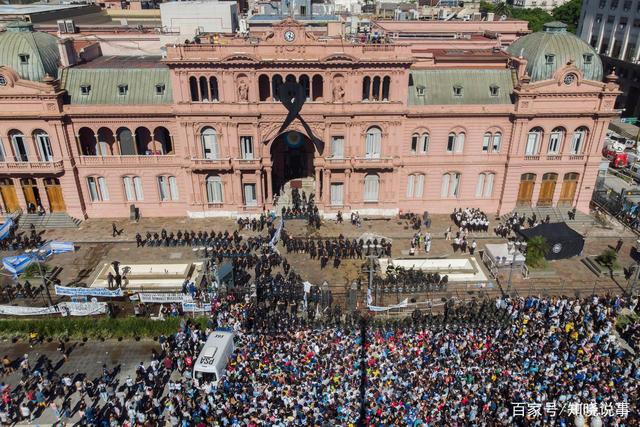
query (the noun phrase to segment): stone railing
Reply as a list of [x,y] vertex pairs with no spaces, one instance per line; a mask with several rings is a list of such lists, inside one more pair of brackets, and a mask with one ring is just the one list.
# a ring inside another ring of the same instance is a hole
[[540,159],[540,155],[525,155],[524,158],[524,160],[538,160]]
[[569,155],[569,160],[583,160],[585,156],[583,155]]
[[142,166],[149,165],[170,164],[175,162],[178,159],[173,155],[112,155],[110,156],[78,156],[78,164],[85,166],[109,166],[132,165],[138,165]]
[[547,160],[551,160],[555,161],[562,160],[562,155],[547,155],[546,158]]
[[32,161],[22,162],[14,161],[0,162],[0,170],[17,173],[22,172],[61,172],[64,170],[63,161],[59,160],[60,161]]

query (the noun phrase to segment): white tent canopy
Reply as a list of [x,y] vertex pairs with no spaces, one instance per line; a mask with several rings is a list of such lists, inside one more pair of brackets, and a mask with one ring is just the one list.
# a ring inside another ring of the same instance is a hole
[[495,266],[499,268],[512,265],[511,264],[514,260],[514,250],[515,250],[515,264],[516,266],[524,264],[525,260],[525,256],[521,252],[512,248],[510,252],[507,243],[501,243],[499,244],[485,244],[485,248],[483,257],[485,261],[490,260]]

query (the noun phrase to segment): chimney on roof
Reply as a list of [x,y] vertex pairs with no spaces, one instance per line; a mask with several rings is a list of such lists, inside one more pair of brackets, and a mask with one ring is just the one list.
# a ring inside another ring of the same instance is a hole
[[77,55],[74,48],[73,44],[73,40],[69,38],[63,39],[58,39],[58,47],[61,60],[61,65],[64,67],[68,67],[77,64]]

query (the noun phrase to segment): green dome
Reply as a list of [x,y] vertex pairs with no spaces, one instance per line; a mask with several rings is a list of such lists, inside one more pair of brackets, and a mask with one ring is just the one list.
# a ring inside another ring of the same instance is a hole
[[603,68],[601,60],[594,49],[575,35],[566,31],[567,25],[561,22],[554,21],[544,25],[544,31],[527,35],[516,40],[507,48],[507,52],[516,57],[523,56],[527,61],[526,71],[532,82],[551,79],[556,71],[564,66],[570,61],[583,73],[585,79],[589,80],[602,81],[603,77]]
[[34,81],[41,81],[47,74],[55,78],[58,76],[58,68],[60,64],[60,56],[56,37],[42,32],[35,32],[31,23],[23,22],[16,22],[6,25],[6,31],[0,34],[0,65],[11,67],[22,79]]

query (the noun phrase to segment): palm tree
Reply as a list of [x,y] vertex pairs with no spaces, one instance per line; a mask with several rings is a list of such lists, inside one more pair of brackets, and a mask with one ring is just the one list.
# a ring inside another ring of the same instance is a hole
[[499,17],[503,16],[511,17],[512,15],[512,8],[505,2],[499,2],[495,4],[494,11],[495,15]]
[[545,261],[545,257],[549,251],[549,245],[546,240],[543,236],[535,236],[528,240],[527,245],[526,264],[532,267],[540,267],[544,265]]

